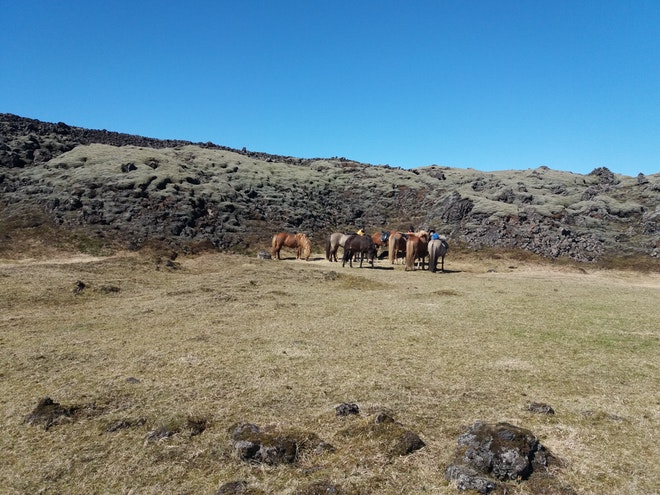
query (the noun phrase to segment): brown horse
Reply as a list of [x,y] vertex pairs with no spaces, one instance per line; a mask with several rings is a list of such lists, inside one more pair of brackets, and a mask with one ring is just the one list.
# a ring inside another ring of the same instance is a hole
[[353,256],[360,255],[360,268],[362,268],[363,261],[365,257],[373,269],[374,265],[374,259],[376,255],[377,248],[370,236],[361,236],[356,234],[351,236],[345,241],[342,263],[342,267],[345,266],[346,261],[349,261],[349,265],[352,269]]
[[442,236],[438,239],[428,241],[429,265],[429,269],[432,273],[437,271],[437,263],[440,258],[441,262],[441,271],[444,272],[444,259],[447,252],[449,248],[446,238]]
[[271,246],[271,253],[274,258],[280,259],[280,252],[283,247],[286,247],[292,249],[296,249],[296,259],[304,258],[307,262],[311,254],[311,243],[308,238],[304,233],[298,233],[294,234],[284,232],[273,235]]
[[371,238],[374,243],[378,252],[381,247],[385,248],[388,246],[388,242],[390,234],[390,232],[382,231],[380,233],[376,233],[372,234]]
[[407,235],[401,232],[393,231],[389,234],[388,245],[388,258],[391,264],[394,264],[401,256],[401,258],[405,257],[407,237]]
[[424,231],[420,231],[414,234],[408,234],[408,239],[406,243],[406,264],[405,271],[415,270],[416,261],[421,259],[421,269],[424,270],[426,257],[428,253],[428,234]]

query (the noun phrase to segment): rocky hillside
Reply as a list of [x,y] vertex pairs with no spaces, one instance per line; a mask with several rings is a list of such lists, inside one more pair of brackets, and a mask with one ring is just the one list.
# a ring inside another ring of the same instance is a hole
[[255,251],[268,245],[272,234],[279,231],[305,231],[318,246],[330,232],[354,230],[359,225],[370,231],[431,227],[474,249],[485,247],[518,248],[549,257],[566,257],[581,261],[593,261],[605,256],[626,255],[659,256],[660,174],[632,177],[617,175],[602,167],[587,175],[554,171],[545,167],[520,171],[487,172],[431,166],[409,170],[359,163],[341,158],[303,159],[237,150],[208,143],[153,139],[102,130],[89,130],[58,123],[46,123],[9,114],[0,115],[0,244],[8,245],[20,233],[37,235],[46,228],[62,237],[81,236],[135,249],[148,245],[184,249],[201,246]]

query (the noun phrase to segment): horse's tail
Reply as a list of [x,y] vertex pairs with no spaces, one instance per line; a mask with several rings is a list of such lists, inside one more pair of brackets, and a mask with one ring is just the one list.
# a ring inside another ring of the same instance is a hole
[[428,243],[429,266],[429,271],[435,271],[438,259],[441,255],[442,245],[440,241],[432,240]]
[[408,271],[414,270],[414,264],[416,256],[416,251],[413,238],[409,238],[406,244],[406,263],[405,270]]
[[277,244],[277,234],[273,235],[271,243],[271,255],[276,258],[277,252],[276,248]]
[[390,235],[388,241],[388,259],[390,263],[390,264],[394,264],[396,257],[396,246],[395,235]]
[[329,261],[331,261],[331,237],[330,235],[326,240],[326,259]]

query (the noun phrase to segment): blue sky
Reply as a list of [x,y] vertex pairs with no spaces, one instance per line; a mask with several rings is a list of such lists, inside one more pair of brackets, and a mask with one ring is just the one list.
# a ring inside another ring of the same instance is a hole
[[184,139],[298,157],[344,157],[362,162],[410,168],[434,164],[487,171],[545,167],[585,174],[600,166],[631,176],[660,172],[660,0],[465,0],[409,1],[221,0],[174,2],[129,0],[81,1],[0,0],[0,111],[46,121],[160,138]]

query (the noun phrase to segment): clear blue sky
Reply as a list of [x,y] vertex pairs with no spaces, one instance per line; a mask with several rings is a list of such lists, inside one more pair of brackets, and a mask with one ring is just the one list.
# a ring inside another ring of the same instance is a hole
[[542,166],[585,174],[600,166],[628,175],[660,173],[660,0],[435,0],[423,1],[355,0],[210,0],[206,1],[118,0],[0,0],[0,111],[46,121],[161,138],[185,139],[298,157],[344,157],[362,162],[411,168],[433,164],[482,170],[527,169]]

